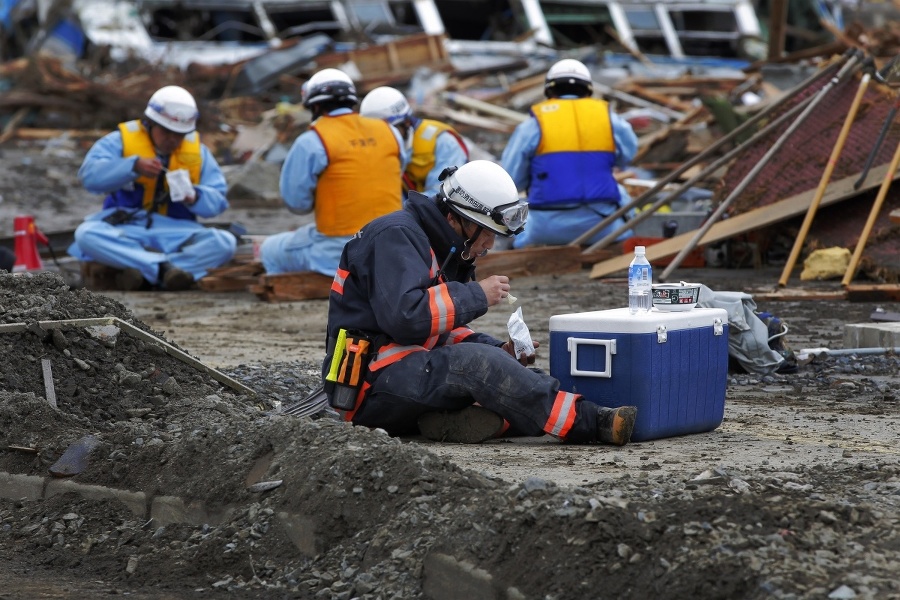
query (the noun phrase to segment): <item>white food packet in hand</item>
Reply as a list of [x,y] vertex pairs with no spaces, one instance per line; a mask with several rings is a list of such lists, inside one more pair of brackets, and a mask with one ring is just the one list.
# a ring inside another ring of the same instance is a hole
[[195,194],[189,173],[186,169],[171,170],[166,172],[166,179],[168,184],[171,200],[174,202],[181,202],[194,196]]
[[535,354],[535,350],[529,329],[524,321],[521,306],[509,317],[507,326],[510,339],[514,346],[516,358],[528,357]]

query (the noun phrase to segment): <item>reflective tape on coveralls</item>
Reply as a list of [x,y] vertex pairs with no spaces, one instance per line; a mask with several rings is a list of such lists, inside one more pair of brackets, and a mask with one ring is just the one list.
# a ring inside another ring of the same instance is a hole
[[374,359],[369,365],[369,371],[376,371],[381,369],[400,360],[412,352],[421,351],[427,351],[426,347],[418,345],[403,345],[391,343],[380,348]]
[[442,284],[428,288],[429,305],[431,313],[431,326],[430,337],[436,337],[446,331],[453,325],[455,318],[455,307],[446,284]]
[[334,279],[331,286],[331,291],[343,296],[343,290],[346,279],[350,274],[350,272],[342,269],[338,268],[335,274]]
[[565,439],[575,420],[576,416],[576,411],[575,404],[577,395],[567,392],[558,392],[555,399],[550,415],[543,429],[548,434],[561,439]]
[[451,331],[448,337],[447,342],[449,344],[454,344],[459,343],[471,335],[473,335],[475,332],[469,328],[465,327],[460,327]]

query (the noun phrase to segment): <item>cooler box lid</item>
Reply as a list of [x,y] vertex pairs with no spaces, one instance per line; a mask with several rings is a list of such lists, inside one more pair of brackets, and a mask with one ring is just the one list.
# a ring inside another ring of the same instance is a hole
[[696,308],[686,311],[662,311],[654,307],[649,312],[632,315],[627,308],[564,314],[551,316],[549,322],[549,332],[560,331],[590,333],[617,333],[632,334],[655,333],[661,325],[668,331],[687,330],[727,323],[727,310],[718,308]]

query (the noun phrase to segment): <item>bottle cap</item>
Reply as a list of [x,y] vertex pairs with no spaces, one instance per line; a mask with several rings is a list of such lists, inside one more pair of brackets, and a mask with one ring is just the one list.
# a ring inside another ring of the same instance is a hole
[[636,254],[644,254],[645,252],[645,246],[635,246],[635,248],[634,249]]

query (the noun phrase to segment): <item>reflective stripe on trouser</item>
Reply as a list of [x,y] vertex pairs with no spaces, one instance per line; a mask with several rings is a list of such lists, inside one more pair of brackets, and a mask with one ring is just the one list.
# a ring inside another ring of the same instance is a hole
[[437,410],[459,410],[475,402],[499,414],[510,423],[512,434],[532,436],[565,432],[565,441],[580,443],[596,441],[598,407],[577,395],[559,391],[559,381],[542,371],[525,368],[500,348],[478,343],[462,343],[449,346],[441,346],[427,352],[413,352],[396,363],[382,369],[352,420],[356,424],[382,428],[394,435],[417,433],[417,419],[422,413]]

